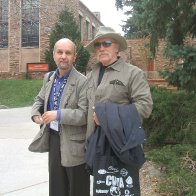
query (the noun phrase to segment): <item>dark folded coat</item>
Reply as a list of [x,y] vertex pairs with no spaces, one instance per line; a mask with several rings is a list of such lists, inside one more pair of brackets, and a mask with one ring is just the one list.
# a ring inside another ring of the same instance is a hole
[[146,137],[145,132],[142,126],[140,118],[136,108],[134,104],[125,105],[121,105],[113,103],[98,103],[95,108],[96,114],[100,122],[100,126],[96,127],[92,135],[88,138],[86,146],[86,151],[85,158],[88,170],[92,171],[94,157],[97,155],[105,155],[109,148],[111,148],[114,156],[116,156],[119,160],[128,165],[133,165],[131,164],[137,165],[138,169],[142,166],[145,161],[143,150],[141,146],[145,141]]

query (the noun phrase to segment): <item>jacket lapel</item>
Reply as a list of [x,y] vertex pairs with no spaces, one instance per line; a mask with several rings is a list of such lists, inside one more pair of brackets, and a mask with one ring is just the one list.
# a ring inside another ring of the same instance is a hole
[[99,74],[100,66],[98,63],[93,69],[92,74],[93,84],[92,84],[96,89],[98,85],[98,78]]
[[63,89],[61,100],[60,105],[63,109],[65,106],[66,105],[67,105],[68,100],[74,90],[75,85],[76,85],[75,83],[76,79],[77,79],[75,75],[75,70],[76,72],[75,68],[72,68],[72,69],[68,78],[67,83],[64,88],[64,91]]
[[45,112],[47,109],[48,103],[51,90],[55,76],[55,71],[52,75],[52,77],[51,75],[48,81],[47,81],[45,85],[46,85],[45,92],[45,102],[44,106],[45,108]]

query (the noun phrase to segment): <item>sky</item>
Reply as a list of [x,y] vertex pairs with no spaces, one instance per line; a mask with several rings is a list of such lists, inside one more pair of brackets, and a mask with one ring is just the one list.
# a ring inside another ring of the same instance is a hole
[[121,33],[122,36],[123,34],[123,32],[120,26],[121,23],[121,25],[123,24],[122,20],[125,20],[125,16],[124,16],[122,11],[117,11],[117,9],[115,6],[115,0],[80,0],[91,10],[89,11],[96,12],[100,12],[101,14],[101,21],[105,26],[109,26],[113,28],[116,32]]

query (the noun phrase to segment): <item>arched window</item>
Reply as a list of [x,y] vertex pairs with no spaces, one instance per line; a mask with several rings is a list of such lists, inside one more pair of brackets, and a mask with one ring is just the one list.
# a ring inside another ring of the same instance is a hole
[[39,0],[23,0],[22,3],[22,40],[22,44],[21,42],[22,47],[39,47]]
[[0,48],[7,48],[8,46],[8,0],[0,0]]

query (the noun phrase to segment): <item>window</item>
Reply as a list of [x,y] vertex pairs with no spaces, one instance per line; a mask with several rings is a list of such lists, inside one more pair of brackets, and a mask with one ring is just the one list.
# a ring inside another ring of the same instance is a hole
[[86,40],[89,40],[89,28],[90,24],[87,20],[86,22]]
[[81,40],[83,40],[83,18],[80,14],[79,16],[80,28],[81,36]]
[[94,39],[96,31],[95,27],[93,25],[92,27],[92,39]]
[[22,47],[39,47],[39,0],[23,0],[22,3],[22,40],[22,44],[21,42]]
[[8,46],[8,0],[0,0],[0,48],[7,48]]

